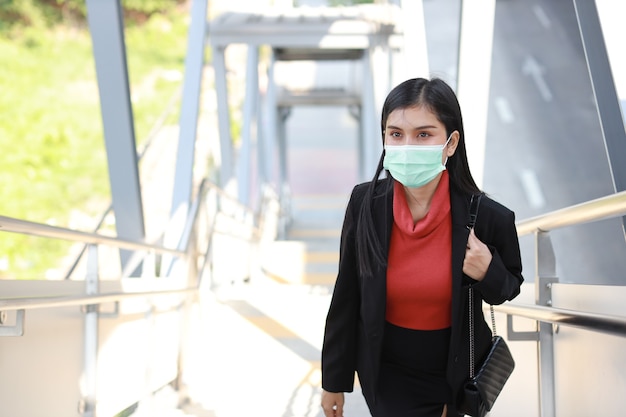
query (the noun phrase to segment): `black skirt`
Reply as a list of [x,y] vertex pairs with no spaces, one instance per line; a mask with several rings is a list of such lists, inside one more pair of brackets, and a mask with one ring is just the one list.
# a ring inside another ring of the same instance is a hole
[[385,329],[380,369],[376,399],[371,411],[373,417],[441,417],[444,405],[452,403],[452,397],[451,390],[446,380],[446,373],[450,335],[450,328],[440,330],[424,331],[402,328],[387,322]]

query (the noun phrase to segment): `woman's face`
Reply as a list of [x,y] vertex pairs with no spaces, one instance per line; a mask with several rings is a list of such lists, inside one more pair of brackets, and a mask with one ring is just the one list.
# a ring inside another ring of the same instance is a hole
[[[384,142],[386,146],[417,145],[444,145],[448,139],[445,127],[437,118],[433,112],[423,106],[417,107],[401,108],[395,110],[390,113],[387,119],[384,134]],[[444,157],[452,157],[458,143],[459,135],[458,131],[454,131],[450,137],[450,140],[444,152]]]

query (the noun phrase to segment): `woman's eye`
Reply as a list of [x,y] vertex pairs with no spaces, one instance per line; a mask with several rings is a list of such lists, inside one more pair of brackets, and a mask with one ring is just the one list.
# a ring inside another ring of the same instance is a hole
[[399,138],[401,136],[399,132],[393,132],[392,131],[391,136],[395,138]]
[[429,134],[425,132],[422,132],[418,134],[418,137],[424,138],[429,136]]

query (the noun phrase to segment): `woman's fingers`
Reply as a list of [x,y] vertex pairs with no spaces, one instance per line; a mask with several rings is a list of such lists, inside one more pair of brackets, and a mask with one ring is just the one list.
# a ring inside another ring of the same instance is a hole
[[465,257],[463,265],[463,272],[468,276],[475,280],[480,281],[484,278],[492,258],[489,248],[481,241],[477,238],[473,229],[471,229],[468,238]]
[[322,393],[322,399],[321,403],[324,413],[325,417],[343,417],[344,395],[342,392],[338,393],[334,393],[323,390]]

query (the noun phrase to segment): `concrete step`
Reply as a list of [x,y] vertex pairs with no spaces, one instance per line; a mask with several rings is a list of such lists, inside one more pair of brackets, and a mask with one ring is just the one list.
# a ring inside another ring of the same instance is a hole
[[261,249],[261,266],[264,274],[278,282],[288,284],[327,285],[333,285],[336,278],[339,257],[338,250],[330,251],[324,249],[326,245],[322,243],[316,246],[309,241],[288,240],[272,242]]
[[299,196],[293,198],[293,206],[292,221],[285,240],[271,242],[262,248],[261,259],[263,272],[276,281],[282,283],[331,286],[335,283],[339,258],[339,243],[347,195],[328,194]]

